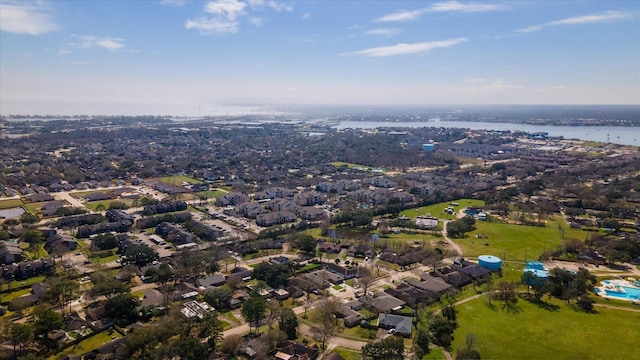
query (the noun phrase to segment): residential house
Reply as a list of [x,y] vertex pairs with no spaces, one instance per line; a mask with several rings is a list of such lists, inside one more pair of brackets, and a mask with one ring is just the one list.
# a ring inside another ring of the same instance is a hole
[[406,337],[410,338],[412,333],[412,318],[410,317],[390,314],[380,313],[378,319],[378,327],[385,329],[395,329],[396,333]]
[[102,192],[93,192],[95,193],[90,193],[86,195],[85,196],[85,200],[89,202],[108,200],[112,199],[112,196],[106,193]]
[[297,209],[297,205],[293,201],[286,199],[276,198],[266,203],[266,208],[267,208],[273,211],[288,211],[293,212]]
[[354,278],[357,276],[358,272],[357,267],[355,267],[351,268],[342,266],[338,264],[331,262],[329,262],[324,264],[325,268],[329,271],[340,276],[345,280],[349,279]]
[[302,207],[297,209],[297,215],[302,219],[310,221],[318,221],[324,219],[326,216],[326,212],[322,209],[317,208],[313,207]]
[[216,206],[222,207],[232,205],[238,205],[249,201],[249,197],[244,194],[236,192],[232,192],[223,195],[217,198],[216,199]]
[[328,253],[336,254],[340,253],[341,249],[341,247],[337,244],[336,244],[329,242],[324,242],[319,245],[318,246],[318,251]]
[[59,208],[63,207],[64,203],[60,201],[50,201],[42,205],[40,210],[42,211],[43,216],[54,216]]
[[318,348],[314,346],[310,347],[305,344],[290,340],[287,340],[278,351],[274,354],[274,358],[281,360],[315,360],[319,357],[319,352]]
[[274,225],[283,224],[289,222],[294,222],[296,218],[295,214],[288,211],[279,211],[275,212],[268,213],[261,215],[256,218],[256,224],[263,227],[266,227]]
[[26,196],[27,200],[33,203],[54,201],[55,199],[49,194],[45,194],[35,193],[37,194],[33,194]]
[[200,290],[205,291],[225,284],[226,280],[224,274],[215,274],[201,279],[197,279],[195,284]]
[[326,196],[320,193],[311,191],[310,192],[306,192],[298,194],[294,196],[294,201],[297,205],[302,206],[310,206],[322,204],[326,201]]
[[236,211],[243,216],[249,218],[254,219],[263,214],[265,209],[259,204],[248,202],[246,202],[236,206]]
[[6,241],[0,241],[0,264],[10,264],[17,263],[21,261],[23,257],[23,251],[17,244]]
[[379,292],[373,295],[375,296],[366,295],[358,299],[364,304],[371,306],[381,313],[389,313],[393,311],[397,311],[407,304],[403,301],[391,295],[384,292]]

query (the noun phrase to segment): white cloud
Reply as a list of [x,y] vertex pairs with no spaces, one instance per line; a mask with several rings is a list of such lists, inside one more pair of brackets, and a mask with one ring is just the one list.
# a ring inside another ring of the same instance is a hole
[[210,2],[205,5],[204,10],[205,12],[219,16],[227,19],[231,21],[235,20],[239,16],[245,14],[244,10],[247,5],[246,3],[236,0],[219,0],[217,1]]
[[360,55],[370,57],[383,57],[400,55],[420,53],[439,48],[445,48],[469,41],[465,38],[453,38],[455,39],[450,39],[438,41],[414,43],[401,43],[394,45],[370,48],[358,51],[346,53],[342,53],[341,55]]
[[414,10],[410,11],[400,11],[383,16],[375,20],[375,22],[405,22],[414,20],[423,14],[425,12],[422,10]]
[[249,22],[256,27],[260,27],[264,25],[265,20],[259,17],[253,17],[249,19]]
[[304,20],[305,20],[311,17],[311,13],[307,12],[303,14],[301,18]]
[[463,85],[458,89],[468,93],[475,94],[487,94],[499,92],[509,92],[525,88],[520,85],[507,82],[502,79],[495,79],[473,78],[468,78],[463,81]]
[[197,29],[201,34],[226,33],[237,33],[242,23],[241,20],[246,21],[257,27],[262,26],[265,22],[263,18],[258,16],[252,16],[252,12],[261,11],[268,9],[274,10],[278,12],[285,11],[290,12],[294,10],[290,5],[272,0],[250,0],[246,1],[234,0],[215,0],[206,3],[202,11],[208,14],[196,19],[188,19],[185,24],[185,29]]
[[3,31],[20,34],[40,35],[57,30],[58,26],[53,21],[50,12],[42,6],[0,4],[0,31]]
[[427,12],[478,12],[493,11],[497,11],[505,9],[505,6],[500,4],[474,3],[461,3],[457,1],[450,1],[448,2],[442,2],[433,4],[431,7],[427,8]]
[[161,0],[160,4],[161,3],[163,5],[167,5],[180,7],[185,5],[186,4],[186,0]]
[[414,20],[426,13],[449,12],[464,12],[468,13],[475,12],[497,11],[507,9],[504,5],[500,4],[482,3],[461,3],[457,1],[450,1],[446,2],[439,2],[427,7],[415,10],[404,10],[385,15],[373,21],[378,22],[405,22]]
[[59,57],[65,56],[71,53],[72,53],[72,51],[67,49],[63,49],[58,51],[57,56],[61,56]]
[[201,18],[197,20],[187,20],[185,24],[185,29],[197,29],[201,34],[224,33],[235,33],[238,31],[239,23],[234,21],[228,21],[223,19],[213,18]]
[[608,11],[603,13],[572,17],[531,26],[516,30],[514,32],[525,33],[536,32],[548,27],[585,24],[596,23],[603,23],[615,21],[619,21],[631,18],[631,14],[618,11]]
[[[125,39],[109,37],[83,36],[79,36],[80,37],[76,37],[81,41],[77,43],[73,43],[70,45],[80,48],[85,48],[100,47],[112,52],[119,51],[125,47],[124,43]],[[62,50],[61,52],[69,51],[67,50]]]
[[395,28],[379,28],[375,29],[372,29],[364,31],[364,34],[369,35],[373,35],[389,37],[397,34],[401,31],[400,30]]
[[270,0],[248,0],[248,4],[252,9],[261,10],[265,8],[270,8],[279,12],[284,11],[291,12],[293,11],[293,7],[287,3]]

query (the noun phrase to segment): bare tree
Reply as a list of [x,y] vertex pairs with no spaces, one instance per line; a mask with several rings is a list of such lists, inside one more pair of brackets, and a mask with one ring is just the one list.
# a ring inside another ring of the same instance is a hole
[[326,341],[336,334],[338,332],[342,330],[342,325],[338,320],[336,313],[341,305],[339,301],[333,297],[325,300],[318,308],[313,319],[315,324],[312,329],[313,338],[317,341],[321,342],[321,347],[324,352],[326,345]]

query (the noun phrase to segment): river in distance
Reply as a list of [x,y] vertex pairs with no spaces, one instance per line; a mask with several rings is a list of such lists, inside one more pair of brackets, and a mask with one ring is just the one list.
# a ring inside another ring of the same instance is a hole
[[538,125],[507,123],[474,122],[464,121],[437,121],[415,122],[403,122],[383,121],[379,122],[363,121],[342,121],[334,128],[338,129],[353,128],[369,129],[373,128],[396,127],[416,128],[423,127],[461,128],[475,130],[509,130],[529,132],[548,132],[549,136],[556,137],[561,136],[567,139],[575,139],[591,141],[605,142],[624,145],[640,146],[640,127],[595,126],[566,126]]

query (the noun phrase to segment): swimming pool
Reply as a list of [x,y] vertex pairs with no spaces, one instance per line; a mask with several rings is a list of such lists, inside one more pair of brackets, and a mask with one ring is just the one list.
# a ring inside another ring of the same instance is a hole
[[[640,288],[632,286],[629,282],[617,280],[605,280],[601,282],[604,284],[604,287],[600,289],[594,289],[594,292],[598,295],[611,297],[616,298],[623,300],[629,300],[633,301],[640,300]],[[615,286],[616,291],[611,287]],[[602,291],[602,290],[604,290],[604,295]]]

